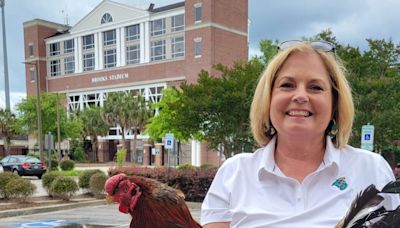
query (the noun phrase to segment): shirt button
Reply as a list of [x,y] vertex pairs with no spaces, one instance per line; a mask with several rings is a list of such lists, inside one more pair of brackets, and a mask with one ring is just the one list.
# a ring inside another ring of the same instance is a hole
[[301,198],[297,198],[297,200],[299,203],[302,199]]

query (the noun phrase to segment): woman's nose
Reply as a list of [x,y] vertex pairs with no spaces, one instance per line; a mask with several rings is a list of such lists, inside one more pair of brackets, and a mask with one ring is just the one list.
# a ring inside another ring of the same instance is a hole
[[309,99],[306,89],[300,87],[298,88],[297,88],[294,95],[292,99],[292,101],[299,103],[306,103],[310,100]]

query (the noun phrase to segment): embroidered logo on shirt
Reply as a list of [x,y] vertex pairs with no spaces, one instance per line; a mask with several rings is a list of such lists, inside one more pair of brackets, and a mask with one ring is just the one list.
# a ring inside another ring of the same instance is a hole
[[337,187],[341,190],[342,190],[346,189],[348,185],[345,179],[345,177],[341,177],[339,178],[332,183],[332,186],[336,186]]

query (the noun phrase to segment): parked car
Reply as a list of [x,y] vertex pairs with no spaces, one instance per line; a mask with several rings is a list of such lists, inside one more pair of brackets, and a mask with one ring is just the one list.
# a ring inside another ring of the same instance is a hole
[[7,171],[12,172],[19,175],[20,176],[37,176],[40,180],[42,176],[46,171],[46,167],[45,163],[34,157],[23,155],[11,155],[5,157],[0,161],[0,165],[3,167],[4,171]]

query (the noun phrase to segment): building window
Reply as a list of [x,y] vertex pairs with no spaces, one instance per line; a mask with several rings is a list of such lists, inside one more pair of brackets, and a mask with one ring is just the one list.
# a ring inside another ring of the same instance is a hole
[[89,49],[94,48],[94,36],[92,33],[91,35],[87,35],[82,37],[83,41],[83,49],[86,50],[84,49]]
[[129,41],[136,40],[140,39],[140,28],[138,24],[136,25],[134,25],[126,27],[126,41]]
[[72,39],[70,40],[68,40],[64,41],[64,53],[69,53],[74,52],[74,40]]
[[112,16],[108,13],[106,13],[102,16],[101,23],[102,24],[108,23],[113,21],[113,20]]
[[165,40],[159,40],[161,41],[157,41],[151,42],[151,61],[161,60],[165,59]]
[[126,63],[129,64],[135,64],[139,63],[140,59],[140,46],[138,45],[134,45],[132,46],[128,46],[126,49]]
[[151,36],[153,36],[160,35],[165,33],[165,18],[161,19],[159,19],[157,20],[151,21]]
[[172,58],[181,57],[185,55],[185,41],[183,36],[181,37],[176,37],[172,39]]
[[33,44],[29,44],[29,55],[30,57],[34,56],[34,49]]
[[173,32],[182,31],[184,30],[184,14],[180,14],[180,15],[173,16],[172,19],[171,31]]
[[31,67],[33,68],[30,68],[29,73],[30,71],[30,78],[31,82],[34,82],[36,77],[35,76],[35,68]]
[[88,54],[83,54],[83,71],[89,71],[94,70],[95,62],[94,53],[86,53]]
[[110,50],[105,50],[104,53],[104,68],[108,68],[115,67],[116,65],[116,49],[108,49]]
[[195,48],[195,57],[201,57],[202,51],[201,38],[197,38],[194,40]]
[[104,46],[111,45],[116,43],[116,30],[109,30],[111,31],[107,31],[103,32],[103,44]]
[[54,43],[50,44],[50,56],[52,56],[59,55],[60,53],[60,43],[58,42],[56,43]]
[[64,62],[65,74],[71,74],[75,72],[75,63],[73,55],[72,57],[68,57],[64,59]]
[[196,5],[195,8],[195,23],[199,23],[201,22],[202,12],[202,6],[200,5]]
[[60,60],[58,59],[56,60],[54,60],[50,61],[50,72],[51,70],[50,75],[53,76],[57,76],[61,74]]

